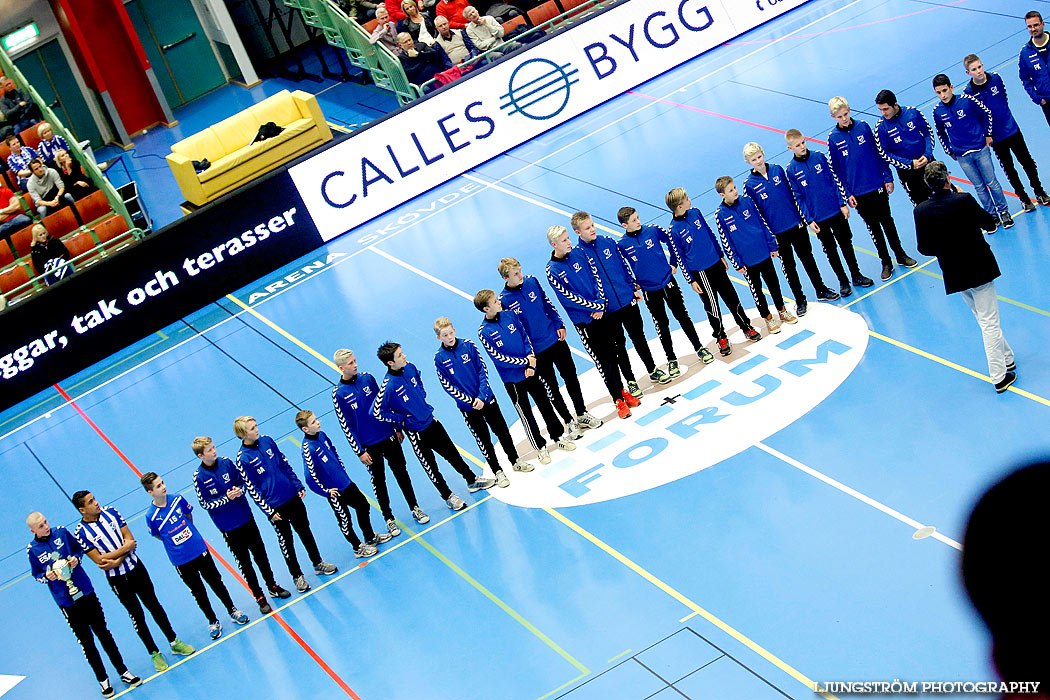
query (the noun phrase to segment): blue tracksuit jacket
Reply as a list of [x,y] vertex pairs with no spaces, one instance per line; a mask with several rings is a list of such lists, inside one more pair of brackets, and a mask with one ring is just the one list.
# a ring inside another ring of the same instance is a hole
[[617,245],[623,257],[630,265],[638,285],[645,291],[659,291],[671,283],[672,271],[662,244],[669,245],[667,232],[659,226],[647,225],[634,232],[626,232],[624,236],[617,241]]
[[892,182],[892,175],[887,163],[878,153],[871,127],[864,121],[853,120],[852,125],[845,129],[837,125],[828,135],[830,162],[845,190],[846,197],[863,195],[877,190]]
[[986,145],[985,137],[992,135],[994,122],[990,110],[975,98],[962,92],[953,96],[952,100],[948,105],[938,102],[933,111],[936,132],[943,148],[950,157],[957,159],[961,156],[983,149]]
[[1010,109],[1005,85],[1002,78],[997,73],[988,72],[985,84],[978,86],[971,79],[964,88],[964,92],[976,98],[989,109],[992,115],[993,130],[992,131],[993,143],[1011,137],[1019,131],[1019,127],[1014,118]]
[[1046,64],[1033,44],[1030,39],[1021,49],[1019,57],[1019,77],[1027,93],[1035,104],[1040,105],[1042,100],[1050,100],[1050,77]]
[[558,342],[558,331],[565,326],[557,310],[535,277],[526,275],[521,286],[515,289],[506,286],[499,296],[502,307],[517,311],[536,353],[542,352]]
[[805,159],[794,156],[786,168],[789,184],[804,218],[807,223],[824,221],[839,213],[841,208],[846,205],[845,193],[842,185],[824,154],[817,151],[809,150]]
[[517,313],[508,308],[491,319],[486,317],[479,328],[479,338],[483,347],[492,358],[502,381],[506,383],[518,383],[525,379],[525,371],[529,365],[527,358],[528,354],[534,354],[534,350]]
[[730,264],[737,268],[758,264],[769,258],[771,253],[779,248],[768,226],[751,198],[745,195],[739,197],[733,205],[722,203],[716,212],[716,222],[721,242]]
[[699,210],[694,208],[688,210],[682,218],[673,217],[668,228],[668,243],[677,266],[681,269],[687,282],[691,284],[693,280],[691,273],[705,270],[719,261],[722,257],[722,252],[716,240],[715,235]]
[[243,495],[230,501],[225,492],[236,486],[246,493],[247,489],[232,459],[219,456],[214,466],[209,467],[202,462],[193,475],[194,486],[199,503],[208,513],[217,529],[224,533],[229,532],[245,524],[253,518],[247,498]]
[[342,492],[353,482],[346,472],[343,464],[330,440],[322,430],[315,435],[305,434],[302,446],[302,454],[306,484],[311,490],[327,499],[329,495],[328,490],[334,488]]
[[598,234],[593,242],[578,241],[578,247],[590,257],[597,270],[602,282],[610,311],[616,311],[634,302],[635,281],[629,267],[622,257],[614,239]]
[[248,493],[267,516],[272,516],[276,508],[296,497],[303,486],[285,456],[280,450],[274,440],[268,436],[260,436],[258,442],[250,446],[242,444],[236,459],[236,467]]
[[914,107],[902,106],[898,115],[891,119],[879,118],[873,132],[877,149],[881,157],[896,168],[904,170],[912,170],[912,161],[924,156],[930,161],[934,160],[934,140],[933,133],[925,116]]
[[366,372],[359,372],[353,380],[340,379],[332,394],[336,415],[351,447],[356,454],[362,455],[370,445],[376,445],[389,438],[394,434],[395,428],[391,423],[378,420],[373,413],[373,404],[378,392],[378,384],[373,376]]
[[590,314],[594,312],[610,310],[600,276],[591,258],[584,251],[573,247],[565,258],[559,259],[553,253],[546,267],[548,281],[568,315],[571,322],[577,325],[585,325],[593,320]]
[[440,383],[447,393],[455,400],[458,407],[463,411],[473,411],[472,403],[475,398],[487,403],[495,397],[489,383],[486,365],[475,344],[469,340],[457,339],[455,345],[450,348],[442,344],[435,355],[434,361]]
[[27,546],[27,554],[31,568],[31,574],[39,583],[46,583],[57,605],[62,608],[69,608],[74,602],[69,594],[67,584],[63,581],[49,581],[46,577],[46,572],[49,566],[54,560],[53,554],[57,553],[57,558],[77,557],[79,562],[71,571],[71,581],[86,596],[93,593],[93,586],[84,566],[84,554],[78,542],[64,527],[52,526],[49,537],[42,539],[35,537]]
[[389,370],[379,388],[378,394],[373,405],[373,413],[376,418],[418,433],[426,428],[434,421],[433,408],[426,401],[426,393],[419,370],[409,362],[401,371]]
[[775,236],[802,225],[802,215],[788,182],[786,172],[782,166],[774,164],[767,164],[767,171],[765,176],[752,169],[744,185],[743,193],[750,196]]

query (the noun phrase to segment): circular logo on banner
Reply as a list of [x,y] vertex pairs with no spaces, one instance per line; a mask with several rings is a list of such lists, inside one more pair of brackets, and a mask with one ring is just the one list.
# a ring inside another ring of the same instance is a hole
[[[859,314],[827,304],[814,303],[797,325],[782,324],[782,332],[750,344],[739,331],[733,336],[734,354],[705,366],[692,354],[683,357],[683,377],[667,385],[657,385],[647,390],[640,406],[632,409],[632,417],[622,421],[614,416],[599,428],[586,431],[573,452],[552,449],[553,463],[538,466],[534,473],[513,474],[510,487],[492,489],[489,493],[505,503],[525,507],[563,507],[596,503],[645,491],[682,478],[724,461],[791,424],[825,399],[854,371],[865,351],[869,336],[867,324]],[[580,377],[585,397],[608,395],[596,368],[592,367]],[[677,348],[690,347],[680,329],[674,333]],[[511,429],[516,439],[525,437],[519,420]],[[707,322],[697,325],[702,338],[711,336]],[[656,339],[650,344],[655,358],[664,355]],[[640,373],[640,363],[632,352],[632,366]],[[591,363],[576,357],[577,365]]]
[[519,113],[526,117],[536,120],[546,120],[557,116],[568,104],[571,85],[580,81],[574,77],[578,71],[568,63],[561,65],[544,58],[535,58],[523,62],[514,69],[508,82],[508,92],[501,96],[500,108],[511,114]]

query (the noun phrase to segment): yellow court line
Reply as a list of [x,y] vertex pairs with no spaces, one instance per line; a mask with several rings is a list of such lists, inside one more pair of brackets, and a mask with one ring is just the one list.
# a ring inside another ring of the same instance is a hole
[[[813,691],[816,687],[816,683],[803,674],[690,599],[640,566],[630,559],[603,541],[556,510],[544,507],[544,511],[626,566],[640,576],[738,641]],[[836,696],[829,693],[818,693],[828,700],[837,700]]]
[[334,129],[343,133],[353,133],[352,131],[345,128],[341,126],[334,124],[331,122],[326,121],[326,123],[330,128]]
[[231,294],[225,296],[246,311],[264,323],[272,329],[326,365],[334,370],[339,371],[335,363],[307,345],[300,340],[283,329],[258,312],[253,308]]
[[586,677],[589,673],[590,672],[583,673],[557,687],[536,700],[543,700],[568,687],[574,684],[578,681]]
[[633,649],[628,649],[609,659],[606,663],[611,663],[631,653]]
[[680,623],[683,623],[699,614],[696,612],[692,612],[679,620]]
[[852,305],[871,296],[877,292],[891,285],[896,283],[910,275],[921,270],[926,266],[934,262],[937,258],[931,258],[930,260],[897,276],[890,280],[885,282],[871,291],[843,305],[842,308],[847,308]]

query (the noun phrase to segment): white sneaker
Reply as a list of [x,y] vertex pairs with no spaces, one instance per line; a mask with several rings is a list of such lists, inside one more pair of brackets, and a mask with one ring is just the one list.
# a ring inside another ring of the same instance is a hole
[[770,314],[765,320],[768,332],[771,334],[776,334],[781,332],[781,327],[780,321],[777,317]]
[[597,428],[603,425],[603,420],[599,419],[588,412],[585,412],[576,418],[579,428],[586,429],[592,429]]
[[378,553],[378,549],[374,546],[367,543],[361,543],[354,551],[355,557],[360,558],[365,558],[373,556]]
[[582,431],[577,427],[577,422],[575,419],[565,423],[565,433],[563,437],[569,440],[576,440],[582,437]]
[[504,488],[508,487],[510,484],[510,482],[503,471],[504,470],[500,470],[495,473],[495,483],[497,487]]
[[468,485],[468,492],[473,493],[482,490],[488,489],[495,485],[495,480],[478,477],[475,481]]
[[534,471],[535,467],[529,463],[520,459],[515,462],[513,466],[513,470],[517,472],[530,472]]
[[576,445],[573,441],[564,435],[562,438],[556,441],[556,445],[561,449],[567,451],[572,451],[577,449]]
[[458,511],[463,509],[466,507],[466,503],[459,496],[454,493],[453,492],[447,500],[446,498],[446,503],[449,508],[454,511]]
[[417,505],[411,509],[413,518],[420,524],[424,524],[428,523],[430,519],[428,515]]
[[390,519],[386,521],[386,523],[388,529],[388,533],[393,537],[399,536],[402,533],[395,519]]
[[538,450],[538,458],[541,464],[547,465],[551,463],[551,458],[549,454],[548,450],[545,445]]

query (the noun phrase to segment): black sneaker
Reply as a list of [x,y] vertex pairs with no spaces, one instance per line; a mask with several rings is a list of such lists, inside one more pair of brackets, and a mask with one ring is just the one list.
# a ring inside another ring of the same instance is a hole
[[808,309],[807,300],[803,299],[796,302],[796,308],[795,312],[796,316],[800,317],[806,315]]
[[840,287],[840,297],[845,298],[851,296],[853,292],[852,287],[848,284],[842,284]]
[[1036,199],[1037,203],[1043,205],[1050,205],[1050,197],[1045,193],[1037,194]]
[[870,287],[874,285],[873,280],[863,275],[858,273],[858,275],[854,276],[852,281],[854,286],[861,287]]
[[1002,224],[1005,230],[1013,227],[1015,223],[1012,217],[1008,212],[1004,212],[1001,216]]
[[265,615],[272,612],[272,608],[268,603],[265,597],[260,595],[256,598],[256,602],[259,608],[261,614]]
[[905,255],[897,259],[897,263],[907,268],[913,268],[918,265],[917,261],[909,256]]
[[115,691],[112,686],[109,680],[106,679],[99,682],[101,693],[104,698],[109,698],[115,696]]
[[827,301],[833,301],[840,298],[840,294],[826,287],[815,292],[818,300]]
[[291,597],[290,592],[275,583],[273,586],[269,586],[269,591],[272,596],[281,599],[286,599]]
[[1011,363],[1007,364],[1006,369],[1009,372],[1015,372],[1016,370],[1016,363],[1014,362],[1009,362]]
[[132,688],[136,687],[142,684],[142,679],[129,670],[120,675],[120,680]]
[[893,265],[888,263],[883,263],[882,268],[881,275],[881,279],[884,281],[888,280],[892,277],[894,269]]
[[995,389],[997,393],[1004,393],[1016,380],[1016,374],[1012,371],[1007,371],[1003,380],[995,384]]
[[1026,214],[1032,212],[1036,210],[1036,206],[1031,200],[1027,200],[1023,202],[1023,210]]

